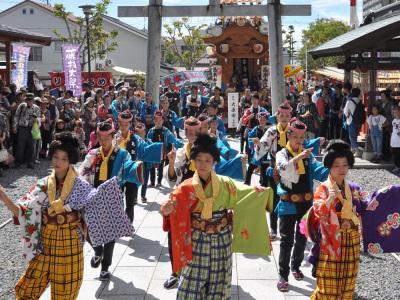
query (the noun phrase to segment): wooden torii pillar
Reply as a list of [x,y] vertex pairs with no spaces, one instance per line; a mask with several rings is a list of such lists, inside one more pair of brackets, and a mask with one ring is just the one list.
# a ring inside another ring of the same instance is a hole
[[154,101],[158,104],[159,98],[160,64],[161,60],[161,26],[163,17],[198,17],[202,16],[207,17],[230,16],[268,16],[269,26],[269,45],[271,76],[271,95],[273,112],[275,112],[280,102],[284,100],[283,58],[282,39],[281,16],[311,16],[311,5],[281,5],[280,0],[268,0],[268,5],[220,5],[218,0],[209,0],[209,5],[191,6],[162,6],[162,0],[149,0],[149,6],[118,6],[118,17],[148,17],[148,38],[146,80],[146,92],[152,92]]

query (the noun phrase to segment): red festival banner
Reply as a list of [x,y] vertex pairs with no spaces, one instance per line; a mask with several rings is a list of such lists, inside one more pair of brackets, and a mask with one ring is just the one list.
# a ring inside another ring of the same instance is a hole
[[[112,73],[110,72],[92,72],[91,75],[92,87],[97,88],[102,88],[106,90],[108,90],[109,86],[113,84]],[[65,81],[64,72],[49,72],[51,80],[51,89],[55,88],[64,87],[65,85]],[[82,72],[82,82],[87,84],[88,80],[88,72]]]

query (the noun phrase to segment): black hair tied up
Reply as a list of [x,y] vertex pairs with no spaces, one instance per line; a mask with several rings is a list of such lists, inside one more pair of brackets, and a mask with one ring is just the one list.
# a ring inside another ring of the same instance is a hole
[[332,166],[336,158],[346,158],[348,163],[351,168],[354,166],[355,159],[353,153],[352,153],[349,145],[345,142],[341,140],[333,140],[331,141],[330,141],[326,149],[326,154],[325,154],[323,159],[323,163],[325,167],[330,169]]
[[190,159],[195,160],[199,153],[206,153],[210,154],[213,158],[215,162],[219,162],[220,160],[220,152],[218,148],[217,147],[217,142],[216,138],[209,136],[211,135],[205,134],[199,134],[191,149],[190,155]]
[[62,132],[54,135],[54,139],[50,145],[49,148],[49,157],[52,158],[52,157],[57,150],[60,150],[66,152],[68,156],[69,162],[71,164],[76,164],[79,160],[80,153],[79,150],[79,143],[77,139],[73,136],[71,132]]

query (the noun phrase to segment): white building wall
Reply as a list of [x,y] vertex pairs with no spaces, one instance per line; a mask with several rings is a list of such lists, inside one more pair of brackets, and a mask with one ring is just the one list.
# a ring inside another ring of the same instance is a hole
[[[66,26],[63,20],[54,16],[49,12],[35,5],[29,3],[25,3],[15,8],[0,16],[0,22],[3,24],[33,32],[49,36],[56,39],[53,29],[56,29],[63,34],[67,36],[67,31]],[[48,77],[48,72],[55,71],[62,71],[62,57],[61,52],[55,51],[55,44],[53,41],[50,46],[31,45],[37,47],[42,47],[42,61],[38,62],[30,61],[28,66],[29,70],[33,70],[37,72],[40,77]],[[75,24],[71,22],[71,28],[76,28]],[[26,9],[26,14],[23,14],[23,9]],[[32,8],[33,10],[33,14],[29,13]]]
[[[4,14],[0,14],[0,23],[3,24],[52,37],[54,40],[58,40],[52,30],[56,29],[65,36],[69,35],[63,19],[55,17],[50,11],[30,3],[26,2],[8,11]],[[108,54],[108,58],[112,59],[114,65],[141,71],[146,71],[147,53],[147,38],[144,38],[120,26],[117,26],[104,19],[104,29],[107,31],[118,30],[119,34],[117,38],[118,47],[115,52]],[[37,47],[42,47],[42,62],[29,61],[28,69],[36,71],[41,78],[49,77],[48,72],[55,71],[63,71],[61,50],[55,51],[55,41],[49,46],[31,45]],[[71,30],[78,27],[75,23],[70,22]],[[95,70],[95,62],[92,60],[92,70]],[[29,12],[33,8],[33,15]],[[25,8],[26,14],[22,14]]]
[[145,72],[147,63],[147,38],[142,37],[131,32],[126,29],[122,28],[111,23],[104,19],[103,26],[106,31],[118,30],[118,34],[117,39],[118,46],[116,50],[108,54],[108,58],[112,60],[114,65],[135,70],[139,70]]

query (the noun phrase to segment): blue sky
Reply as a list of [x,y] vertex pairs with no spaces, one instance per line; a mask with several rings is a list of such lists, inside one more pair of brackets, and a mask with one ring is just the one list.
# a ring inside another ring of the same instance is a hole
[[[284,26],[294,25],[296,31],[295,34],[295,38],[299,43],[301,39],[301,31],[306,28],[309,23],[318,18],[333,18],[342,20],[348,23],[349,19],[349,0],[282,0],[281,2],[285,4],[312,4],[312,16],[308,17],[283,17],[282,22]],[[94,4],[100,0],[72,0],[64,1],[50,0],[51,4],[63,2],[67,9],[76,15],[81,15],[81,11],[77,6],[84,4]],[[114,0],[110,6],[108,12],[110,16],[117,17],[117,7],[120,5],[147,5],[149,0]],[[208,0],[164,0],[163,5],[208,5]],[[140,29],[147,25],[147,21],[143,18],[121,18],[121,20],[135,26]],[[6,9],[20,2],[16,0],[0,0],[0,10]],[[197,25],[213,23],[213,19],[209,18],[192,18],[191,22]],[[362,0],[357,0],[358,4],[359,19],[361,22]],[[163,19],[167,22],[171,22],[171,19]],[[263,0],[263,4],[267,2],[267,0]]]

